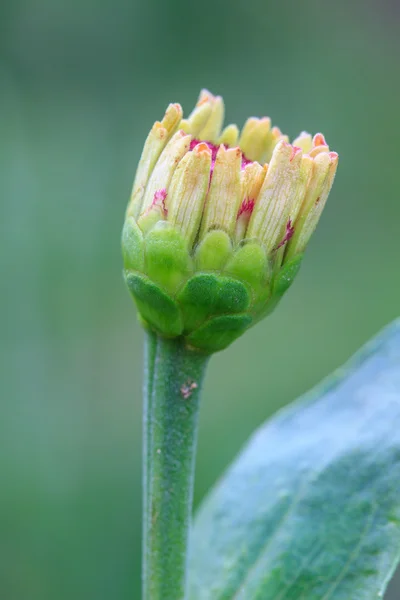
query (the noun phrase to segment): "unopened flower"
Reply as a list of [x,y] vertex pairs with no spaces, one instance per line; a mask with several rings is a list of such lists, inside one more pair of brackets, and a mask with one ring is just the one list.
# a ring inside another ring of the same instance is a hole
[[127,210],[122,241],[126,282],[136,302],[140,317],[146,326],[167,337],[184,336],[188,345],[209,352],[217,351],[227,346],[253,324],[272,311],[297,274],[307,244],[319,220],[333,182],[339,156],[330,150],[322,134],[310,135],[304,132],[291,144],[277,127],[271,127],[270,118],[249,118],[240,133],[236,125],[229,125],[223,130],[224,106],[222,99],[204,90],[190,116],[184,120],[180,104],[170,104],[162,121],[154,124],[145,143]]

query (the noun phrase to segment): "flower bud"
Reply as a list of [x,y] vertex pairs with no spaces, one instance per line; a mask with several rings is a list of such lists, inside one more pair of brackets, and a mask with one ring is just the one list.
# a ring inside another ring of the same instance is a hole
[[155,123],[146,141],[137,171],[122,236],[125,279],[135,301],[143,324],[165,337],[183,336],[189,346],[208,353],[223,349],[251,326],[273,310],[296,276],[308,241],[321,215],[334,179],[338,158],[329,148],[322,134],[311,135],[304,132],[292,144],[267,117],[248,119],[240,135],[236,125],[230,125],[222,131],[224,108],[223,99],[203,89],[195,108],[187,119],[182,119],[182,108],[176,104],[169,105],[163,121]]

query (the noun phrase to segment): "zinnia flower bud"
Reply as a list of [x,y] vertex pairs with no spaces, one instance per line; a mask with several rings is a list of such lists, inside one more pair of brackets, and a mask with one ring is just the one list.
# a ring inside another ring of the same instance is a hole
[[312,136],[304,132],[291,144],[276,126],[272,128],[270,118],[249,118],[240,134],[236,125],[228,125],[223,131],[224,105],[222,99],[203,89],[194,111],[184,120],[179,104],[170,104],[162,122],[156,122],[148,135],[138,167],[123,231],[122,242],[126,282],[135,300],[142,323],[165,337],[183,336],[189,346],[208,352],[222,350],[253,324],[272,311],[297,274],[306,246],[319,220],[333,182],[339,156],[330,150],[322,134]]

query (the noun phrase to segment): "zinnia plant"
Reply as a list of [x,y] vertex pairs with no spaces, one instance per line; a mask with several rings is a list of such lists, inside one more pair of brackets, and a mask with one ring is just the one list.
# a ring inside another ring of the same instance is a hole
[[264,427],[206,500],[192,526],[192,502],[197,426],[201,388],[209,356],[226,347],[272,311],[296,278],[307,245],[321,215],[334,180],[339,155],[330,149],[323,135],[302,133],[291,143],[268,118],[249,118],[240,133],[235,124],[223,128],[224,108],[223,99],[203,90],[194,111],[184,120],[180,104],[170,104],[162,121],[154,124],[145,143],[126,214],[122,238],[125,278],[146,333],[144,384],[143,551],[143,600],[234,600],[367,599],[380,598],[400,552],[399,513],[399,427],[394,430],[389,419],[379,420],[379,407],[384,411],[391,398],[386,392],[397,376],[399,385],[394,393],[398,419],[400,378],[393,355],[380,365],[379,406],[370,401],[375,393],[371,365],[376,359],[376,350],[391,346],[400,329],[395,326],[336,379]]

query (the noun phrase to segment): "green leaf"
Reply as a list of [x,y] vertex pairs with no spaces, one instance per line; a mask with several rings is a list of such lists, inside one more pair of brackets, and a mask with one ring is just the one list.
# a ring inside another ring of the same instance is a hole
[[241,454],[205,501],[197,516],[192,537],[189,599],[194,600],[368,600],[381,598],[400,557],[400,321],[396,321],[331,378],[259,429]]

